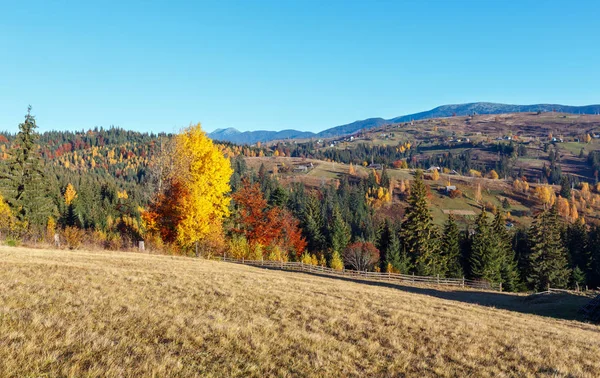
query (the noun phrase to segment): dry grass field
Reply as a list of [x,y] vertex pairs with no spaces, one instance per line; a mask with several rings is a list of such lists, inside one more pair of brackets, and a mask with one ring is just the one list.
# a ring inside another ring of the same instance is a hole
[[[371,285],[298,273],[271,271],[226,263],[187,258],[124,253],[40,250],[0,247],[0,376],[9,376],[409,376],[432,377],[504,376],[597,377],[600,371],[600,327],[580,322],[526,314],[525,306],[512,311],[493,308],[493,296],[483,305],[468,303],[470,299],[488,294],[480,292],[453,293],[435,290]],[[504,295],[507,309],[510,301],[523,303],[523,296]]]

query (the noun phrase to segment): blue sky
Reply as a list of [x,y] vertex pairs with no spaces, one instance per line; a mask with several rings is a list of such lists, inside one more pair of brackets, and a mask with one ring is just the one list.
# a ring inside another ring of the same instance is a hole
[[201,122],[207,131],[230,126],[243,130],[292,128],[315,131],[370,117],[390,117],[426,110],[442,104],[482,101],[528,104],[534,103],[591,104],[600,102],[600,1],[540,1],[310,1],[161,1],[129,2],[0,1],[0,129],[15,131],[30,103],[42,129],[79,129],[114,125],[141,131],[175,131],[194,122]]

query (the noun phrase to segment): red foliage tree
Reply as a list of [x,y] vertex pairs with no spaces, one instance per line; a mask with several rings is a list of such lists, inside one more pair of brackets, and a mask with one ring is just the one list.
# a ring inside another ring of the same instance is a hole
[[160,235],[162,240],[168,243],[174,243],[177,237],[177,227],[183,218],[181,214],[178,210],[179,206],[179,202],[183,197],[189,195],[183,185],[177,181],[173,181],[167,190],[163,193],[158,195],[155,201],[150,204],[148,211],[144,211],[141,215],[146,224],[147,231],[156,232]]
[[301,235],[301,231],[298,227],[298,222],[289,211],[280,208],[276,206],[269,208],[268,204],[261,191],[258,183],[251,184],[245,179],[242,188],[232,196],[238,207],[238,224],[234,231],[244,235],[248,241],[253,246],[259,244],[264,246],[271,245],[278,245],[287,251],[293,250],[297,256],[301,255],[306,247],[306,241]]

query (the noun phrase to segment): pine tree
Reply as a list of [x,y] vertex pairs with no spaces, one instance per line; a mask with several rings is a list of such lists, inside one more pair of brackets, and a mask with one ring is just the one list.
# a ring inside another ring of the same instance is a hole
[[560,180],[561,189],[560,190],[560,195],[564,198],[571,199],[571,185],[569,181],[568,177],[563,175]]
[[390,241],[388,247],[387,255],[388,263],[394,270],[402,274],[408,274],[412,268],[411,264],[410,259],[407,255],[405,249],[402,248],[402,244],[398,236],[398,232],[394,229],[397,227],[393,227]]
[[9,161],[4,170],[0,171],[0,188],[4,193],[6,201],[13,210],[17,220],[26,226],[36,225],[40,226],[45,224],[52,211],[52,205],[48,195],[48,186],[44,182],[44,170],[42,160],[38,150],[37,143],[39,136],[36,131],[37,126],[35,118],[31,113],[31,105],[23,123],[19,124],[19,129]]
[[386,188],[388,188],[390,185],[390,178],[386,168],[385,169],[385,165],[382,170],[380,181],[380,186]]
[[565,236],[567,249],[568,249],[570,266],[574,269],[578,266],[582,271],[587,270],[591,263],[590,259],[588,243],[588,235],[585,224],[582,219],[578,219],[573,223],[568,225]]
[[519,275],[517,263],[514,252],[511,245],[511,238],[507,230],[506,230],[504,214],[497,208],[492,226],[493,238],[497,246],[497,250],[500,255],[501,262],[500,272],[503,288],[508,291],[517,291],[519,284]]
[[405,217],[402,227],[402,238],[406,251],[414,262],[416,273],[423,275],[442,274],[445,269],[444,263],[439,252],[438,235],[436,227],[433,222],[426,198],[427,190],[423,180],[421,171],[417,171],[408,201],[409,205],[406,211]]
[[536,217],[530,229],[529,275],[527,278],[529,283],[532,288],[539,291],[544,290],[549,286],[557,288],[565,288],[569,282],[570,270],[568,267],[567,252],[561,239],[561,230],[562,226],[556,205],[554,205],[550,210],[542,212]]
[[331,231],[331,235],[332,251],[340,256],[349,243],[351,238],[351,232],[350,228],[343,218],[339,208],[336,204],[333,210],[332,222]]
[[449,214],[448,219],[444,227],[444,233],[442,239],[442,253],[446,256],[447,264],[447,276],[452,277],[463,277],[464,273],[461,262],[460,233],[453,214]]
[[323,234],[324,221],[322,215],[318,199],[314,196],[308,196],[307,199],[302,216],[302,230],[308,244],[308,248],[310,252],[322,252],[325,248],[325,238]]
[[472,238],[471,252],[469,261],[471,274],[474,278],[487,280],[493,282],[501,282],[501,267],[502,261],[500,252],[492,230],[489,225],[485,209],[484,208],[476,220],[475,233]]
[[591,229],[588,235],[589,264],[586,268],[586,276],[588,284],[592,287],[600,287],[600,226],[596,225],[591,228]]

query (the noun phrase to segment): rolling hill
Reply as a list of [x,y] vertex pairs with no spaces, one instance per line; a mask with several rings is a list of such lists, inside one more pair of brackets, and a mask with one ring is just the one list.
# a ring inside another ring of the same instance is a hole
[[356,121],[351,123],[330,128],[317,133],[299,131],[295,130],[269,131],[251,131],[241,132],[234,128],[219,129],[209,134],[212,139],[242,144],[252,144],[258,142],[266,142],[274,140],[295,139],[317,137],[325,138],[352,134],[360,130],[374,128],[386,124],[407,122],[424,119],[479,114],[495,114],[529,112],[553,112],[579,114],[600,114],[600,105],[573,106],[554,104],[514,105],[484,102],[462,104],[444,105],[427,111],[401,116],[389,119],[377,118],[372,118]]
[[2,376],[301,376],[420,376],[424,377],[487,376],[594,376],[600,369],[600,327],[573,320],[572,313],[588,299],[570,295],[548,298],[469,290],[448,290],[419,286],[368,284],[301,273],[275,271],[201,259],[131,253],[70,251],[0,247],[0,371]]

